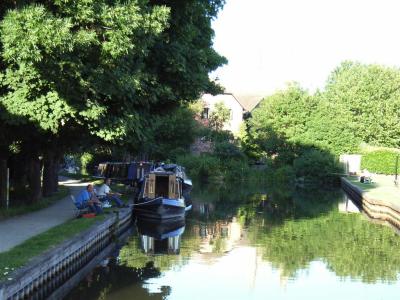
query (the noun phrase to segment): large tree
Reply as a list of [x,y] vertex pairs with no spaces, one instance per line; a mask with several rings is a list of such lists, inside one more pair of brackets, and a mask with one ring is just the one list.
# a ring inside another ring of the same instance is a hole
[[355,124],[356,127],[354,131],[355,136],[364,142],[375,145],[394,147],[400,147],[400,128],[398,125],[400,121],[400,70],[397,68],[388,67],[372,64],[368,65],[352,62],[343,62],[337,69],[333,71],[328,80],[324,93],[326,100],[337,105],[341,106],[350,113],[351,119]]
[[[69,146],[82,148],[99,143],[117,144],[129,150],[139,150],[138,144],[151,137],[153,131],[148,126],[153,118],[166,114],[183,101],[195,100],[203,91],[214,91],[219,88],[208,79],[208,73],[226,61],[212,49],[213,32],[211,22],[223,4],[221,0],[160,1],[132,0],[123,1],[97,0],[78,1],[74,0],[31,1],[5,1],[0,4],[0,42],[1,46],[0,85],[0,110],[1,126],[27,129],[18,136],[9,130],[9,137],[19,141],[30,140],[34,135],[39,150],[32,159],[44,156],[45,179],[55,176],[51,170],[60,156]],[[0,162],[8,157],[3,155]]]

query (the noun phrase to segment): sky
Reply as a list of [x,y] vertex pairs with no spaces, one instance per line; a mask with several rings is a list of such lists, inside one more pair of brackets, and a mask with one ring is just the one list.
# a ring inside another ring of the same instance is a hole
[[342,61],[351,60],[366,63],[375,63],[392,66],[400,67],[400,0],[227,0],[225,6],[213,24],[215,32],[214,48],[228,59],[228,64],[212,73],[210,77],[218,79],[228,92],[243,94],[260,94],[267,95],[285,87],[288,82],[297,81],[305,88],[313,92],[317,89],[322,89],[329,75]]

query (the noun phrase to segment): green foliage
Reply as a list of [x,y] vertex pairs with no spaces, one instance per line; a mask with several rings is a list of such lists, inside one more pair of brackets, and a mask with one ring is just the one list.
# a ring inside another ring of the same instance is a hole
[[309,148],[315,148],[321,150],[327,156],[337,156],[344,153],[355,153],[359,151],[361,142],[375,145],[396,147],[400,145],[400,130],[397,125],[400,120],[400,70],[376,65],[365,65],[358,63],[344,62],[330,76],[324,91],[311,95],[295,84],[289,85],[286,90],[280,91],[265,99],[253,113],[252,117],[247,123],[247,133],[243,140],[246,151],[253,157],[258,158],[267,156],[273,157],[277,164],[291,164],[293,160]]
[[[0,159],[5,160],[14,155],[9,148],[10,144],[23,146],[19,152],[33,160],[40,156],[57,158],[68,152],[76,153],[91,152],[97,146],[116,146],[135,155],[145,149],[140,145],[160,139],[152,126],[169,122],[161,119],[181,104],[197,99],[202,92],[217,92],[221,88],[209,79],[208,74],[227,61],[212,48],[213,30],[210,24],[224,4],[223,0],[165,1],[129,0],[123,1],[88,0],[11,1],[7,0],[0,3]],[[170,123],[167,127],[179,130],[169,136],[168,145],[155,149],[156,155],[162,156],[171,155],[164,150],[169,148],[172,153],[181,153],[186,151],[191,135],[182,135],[182,129]],[[175,117],[178,125],[181,117],[187,119],[188,113]],[[4,187],[0,185],[0,198],[3,194]],[[180,140],[183,144],[180,148],[176,147]],[[49,174],[44,182],[50,183]]]
[[223,161],[231,159],[240,160],[244,159],[244,155],[237,146],[233,143],[227,141],[223,141],[225,142],[216,143],[214,147],[214,155]]
[[288,165],[284,165],[276,169],[272,175],[272,182],[277,185],[292,184],[294,183],[296,175],[294,170],[292,166]]
[[294,160],[293,165],[293,169],[297,177],[302,177],[308,180],[313,181],[326,182],[328,183],[333,181],[337,178],[338,174],[342,173],[338,162],[331,157],[322,152],[318,150],[308,150],[300,156]]
[[348,120],[355,124],[356,128],[354,132],[354,136],[366,143],[376,145],[391,147],[397,147],[400,143],[400,129],[398,125],[400,118],[399,112],[400,106],[400,70],[397,68],[386,67],[374,64],[368,65],[352,62],[344,62],[331,74],[324,92],[326,98],[331,102],[343,106],[350,113],[351,119]]
[[[1,39],[5,68],[0,81],[5,93],[0,101],[9,114],[9,122],[15,122],[15,116],[22,117],[21,121],[32,122],[41,129],[56,134],[68,126],[79,126],[88,133],[108,142],[136,143],[150,134],[146,127],[146,113],[161,111],[168,104],[175,106],[182,100],[191,100],[213,85],[208,78],[208,73],[226,61],[211,48],[213,32],[210,21],[223,5],[224,1],[194,1],[187,3],[158,4],[141,1],[112,2],[100,0],[85,1],[55,0],[50,3],[45,2],[41,5],[22,6],[10,11],[1,22]],[[161,104],[161,109],[154,109],[157,103]],[[186,22],[189,14],[192,21]],[[171,77],[173,81],[161,79]]]
[[257,179],[251,176],[252,171],[249,166],[247,160],[241,159],[229,159],[227,160],[220,160],[221,164],[220,166],[222,173],[223,179],[224,177],[225,182],[247,181]]
[[230,118],[230,110],[228,107],[227,108],[223,102],[219,102],[215,104],[214,108],[210,114],[209,119],[210,123],[210,127],[216,131],[221,131],[226,123]]
[[257,109],[256,108],[248,122],[248,127],[249,143],[254,143],[258,146],[260,153],[265,153],[269,155],[276,154],[286,147],[287,143],[295,143],[300,142],[307,128],[306,124],[310,116],[316,105],[314,98],[310,97],[307,92],[302,89],[296,84],[290,84],[286,90],[280,91],[267,98],[262,101]]
[[91,173],[89,169],[89,165],[91,164],[94,158],[93,154],[86,152],[81,155],[80,160],[81,172],[83,175],[87,175]]
[[[362,153],[361,165],[361,169],[366,169],[370,172],[375,173],[390,175],[396,174],[396,160],[400,153],[400,152],[393,149],[382,149],[378,150],[370,151]],[[399,165],[400,163],[400,157],[399,159]]]
[[306,125],[307,129],[302,138],[302,143],[315,146],[320,149],[331,153],[336,156],[345,153],[356,153],[362,140],[355,134],[358,129],[350,114],[344,105],[332,102],[323,95],[315,95],[314,97],[318,99],[318,104],[312,113]]
[[185,167],[188,172],[189,176],[203,180],[207,180],[208,178],[222,176],[222,171],[220,167],[221,162],[218,158],[208,154],[203,154],[199,156],[186,155],[177,157],[177,163]]
[[327,264],[328,268],[341,277],[361,278],[363,282],[373,283],[381,280],[392,282],[396,280],[400,265],[400,255],[392,249],[398,249],[400,241],[398,237],[390,228],[380,227],[365,220],[361,220],[359,215],[348,215],[332,212],[315,218],[308,218],[300,220],[288,220],[281,226],[274,227],[266,234],[262,231],[255,237],[262,253],[263,258],[282,270],[283,274],[292,278],[296,276],[297,272],[308,267],[309,263],[316,260],[322,260]]
[[151,137],[143,146],[144,152],[149,154],[152,159],[161,160],[171,159],[175,160],[176,156],[184,154],[188,152],[190,147],[198,133],[197,131],[198,127],[197,122],[195,121],[193,112],[185,106],[181,106],[170,111],[169,113],[162,116],[157,116],[152,119],[151,125]]

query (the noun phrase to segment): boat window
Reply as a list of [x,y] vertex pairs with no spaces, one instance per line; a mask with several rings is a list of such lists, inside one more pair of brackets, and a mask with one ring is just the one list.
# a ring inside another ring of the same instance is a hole
[[158,197],[163,197],[168,198],[169,196],[169,177],[167,176],[157,176],[156,180],[155,195],[156,199]]

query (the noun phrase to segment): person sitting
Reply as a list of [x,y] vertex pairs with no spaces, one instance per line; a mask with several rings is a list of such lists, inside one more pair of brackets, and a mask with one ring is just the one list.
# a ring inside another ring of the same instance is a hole
[[94,188],[92,184],[88,184],[86,188],[79,193],[76,198],[76,206],[80,209],[82,209],[88,207],[91,212],[98,214],[102,214],[103,212],[102,208],[101,207],[101,203],[97,198],[94,193]]
[[122,195],[120,193],[112,192],[110,187],[111,183],[111,179],[110,178],[106,178],[103,184],[99,189],[97,193],[97,195],[101,201],[103,201],[114,202],[116,206],[121,207],[126,207],[120,198],[118,198]]
[[363,183],[371,183],[372,181],[371,175],[369,171],[366,169],[364,169],[361,174],[360,178],[360,182]]

